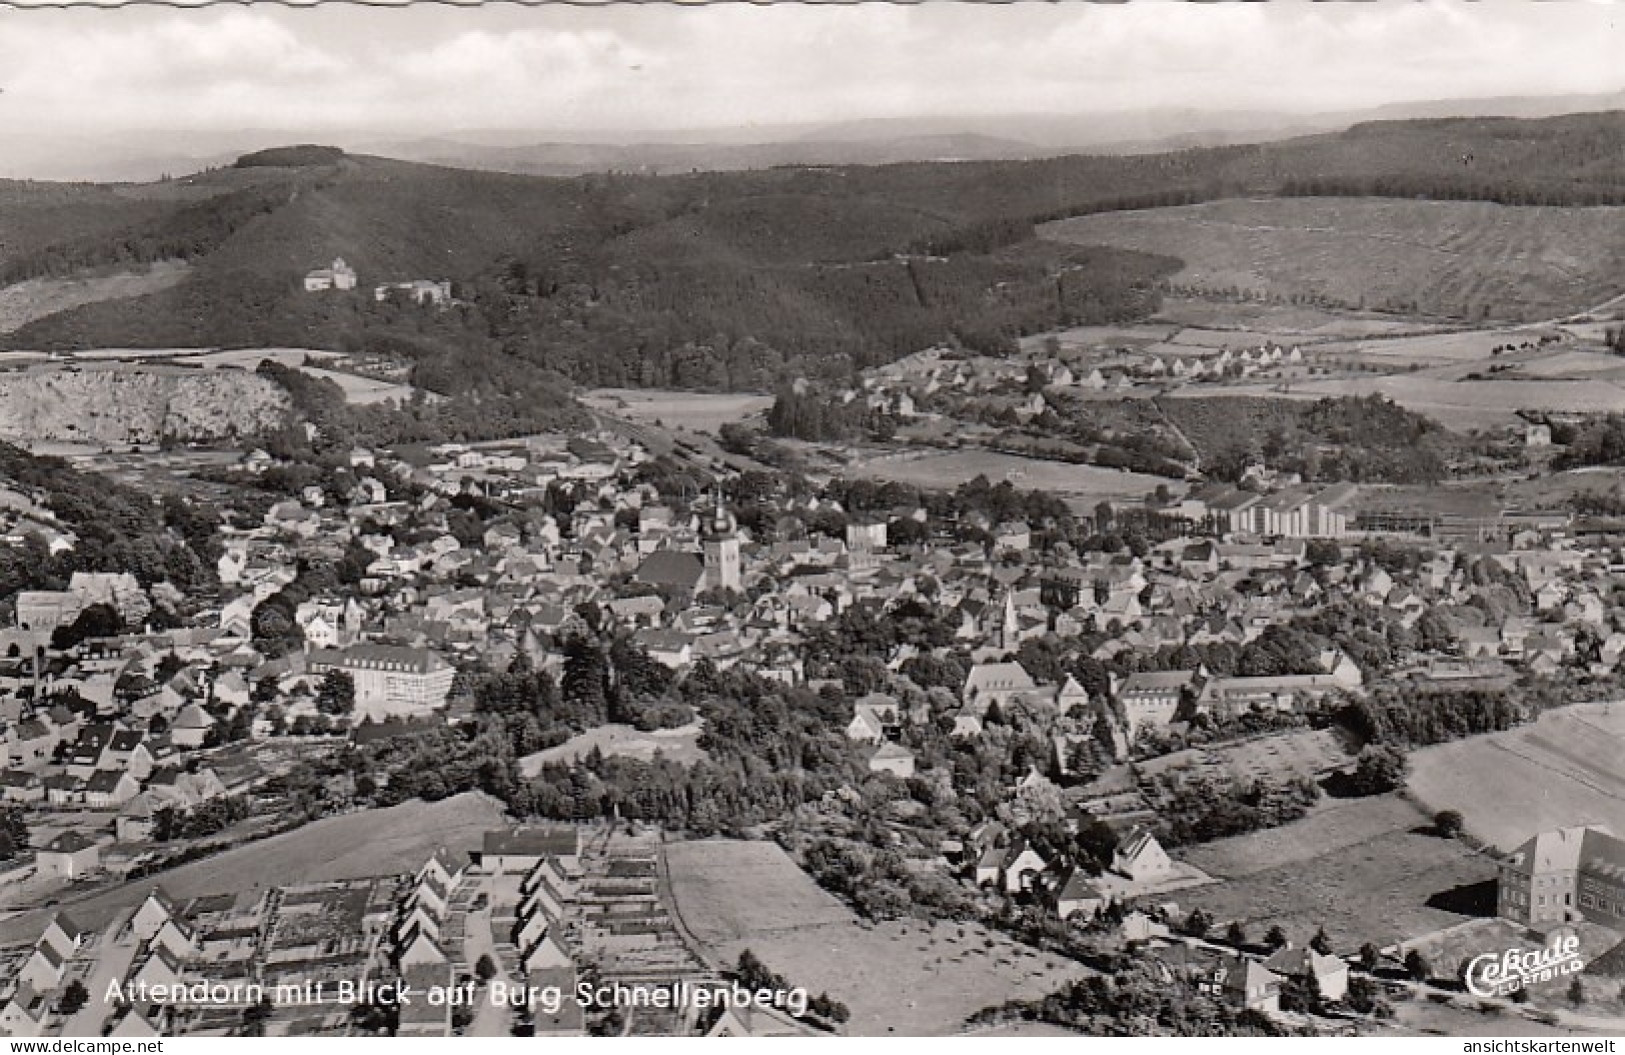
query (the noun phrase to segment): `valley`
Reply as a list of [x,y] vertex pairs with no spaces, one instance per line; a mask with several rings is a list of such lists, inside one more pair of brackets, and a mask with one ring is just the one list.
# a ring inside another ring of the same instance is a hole
[[[1529,838],[1584,839],[1612,869],[1617,778],[1625,636],[1625,176],[1597,144],[1625,133],[1625,114],[1377,122],[1273,142],[1137,154],[541,176],[425,165],[304,143],[146,185],[0,185],[0,905],[0,1021],[29,1034],[518,1035],[1376,1034],[1465,1016],[1454,960],[1469,942],[1559,921],[1492,892],[1514,867],[1544,868]],[[206,975],[227,965],[245,978],[542,981],[805,989],[803,1010],[723,1015],[696,1008],[303,1009],[245,1001],[200,1013],[78,997],[80,978]],[[1617,1013],[1612,991],[1475,1004],[1578,1029]]]

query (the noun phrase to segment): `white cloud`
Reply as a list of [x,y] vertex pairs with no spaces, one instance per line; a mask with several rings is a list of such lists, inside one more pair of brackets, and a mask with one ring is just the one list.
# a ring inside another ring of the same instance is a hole
[[724,6],[429,10],[248,10],[0,12],[0,131],[90,135],[109,130],[289,127],[447,131],[461,128],[626,129],[831,120],[848,117],[1179,107],[1214,109],[1348,109],[1403,99],[1618,90],[1619,8],[1604,5],[1294,4],[1201,5],[1144,3],[1127,5]]

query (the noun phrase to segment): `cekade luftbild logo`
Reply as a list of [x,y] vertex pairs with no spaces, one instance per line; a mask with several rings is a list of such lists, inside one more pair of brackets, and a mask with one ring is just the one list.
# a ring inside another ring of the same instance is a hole
[[1580,939],[1570,928],[1560,928],[1549,935],[1545,947],[1538,949],[1509,949],[1499,953],[1487,953],[1474,958],[1467,966],[1464,981],[1469,992],[1482,997],[1506,996],[1529,986],[1581,971],[1585,967],[1579,951]]

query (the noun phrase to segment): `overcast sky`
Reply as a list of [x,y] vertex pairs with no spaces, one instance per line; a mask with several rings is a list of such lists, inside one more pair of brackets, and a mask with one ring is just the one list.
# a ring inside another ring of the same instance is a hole
[[1328,111],[1406,100],[1614,91],[1625,87],[1622,6],[1590,3],[1383,4],[1128,5],[720,6],[639,6],[457,9],[436,5],[408,9],[231,7],[196,10],[0,10],[0,151],[7,133],[80,136],[116,130],[332,129],[441,133],[472,129],[628,130],[830,121],[861,117],[1066,113],[1160,107]]

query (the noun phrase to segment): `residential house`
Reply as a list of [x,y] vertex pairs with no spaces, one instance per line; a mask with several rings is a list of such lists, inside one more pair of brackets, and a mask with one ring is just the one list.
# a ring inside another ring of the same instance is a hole
[[1075,866],[1069,869],[1057,886],[1052,898],[1057,916],[1064,921],[1080,915],[1086,920],[1091,918],[1110,903],[1110,897],[1102,891],[1089,874],[1082,869]]
[[41,875],[53,875],[70,881],[100,870],[100,848],[97,843],[80,832],[71,829],[58,835],[36,853],[36,868]]
[[183,705],[170,725],[169,734],[171,741],[177,748],[188,749],[195,749],[203,747],[209,732],[214,726],[214,721],[199,704],[193,702]]
[[544,826],[490,831],[484,834],[479,860],[481,867],[493,873],[506,871],[527,874],[545,858],[557,858],[567,871],[573,871],[580,852],[579,830],[568,826]]
[[0,1035],[17,1038],[41,1037],[50,1009],[50,1004],[46,994],[40,993],[24,981],[19,981],[11,996],[0,1008]]
[[22,965],[15,980],[19,987],[25,987],[36,992],[52,992],[62,983],[66,971],[67,957],[50,944],[42,941],[35,945]]
[[1282,979],[1257,960],[1244,956],[1233,959],[1223,971],[1220,993],[1226,1001],[1239,1008],[1273,1014],[1280,1012],[1279,1002]]
[[59,773],[48,776],[43,780],[47,803],[54,806],[65,806],[83,802],[85,780],[70,773]]
[[90,934],[65,912],[59,912],[54,915],[42,934],[40,941],[51,945],[60,956],[65,959],[70,958],[83,946]]
[[1037,690],[1037,684],[1018,662],[978,663],[972,667],[962,690],[962,700],[966,705],[974,708],[978,717],[984,716],[989,708],[996,704],[1002,711],[1014,703],[1025,699]]
[[97,770],[85,781],[83,792],[85,804],[94,809],[117,809],[135,797],[140,791],[140,784],[130,772],[125,770]]
[[1017,839],[1007,846],[986,851],[978,861],[976,880],[979,885],[995,884],[1006,893],[1014,894],[1033,889],[1048,866],[1048,862],[1023,839]]
[[647,652],[651,658],[672,670],[682,670],[695,660],[696,635],[673,630],[643,629],[634,634],[634,641]]
[[1121,841],[1114,853],[1110,870],[1136,884],[1152,884],[1166,879],[1173,874],[1173,862],[1149,829],[1137,828]]
[[1347,994],[1349,983],[1349,965],[1339,957],[1322,954],[1311,948],[1294,948],[1290,944],[1277,951],[1263,963],[1266,969],[1284,978],[1313,981],[1321,997],[1328,1001],[1339,1001]]
[[139,940],[145,942],[154,938],[171,919],[179,918],[180,908],[160,885],[154,886],[131,918],[128,925],[133,935]]
[[9,803],[28,804],[45,801],[45,790],[43,781],[38,774],[18,769],[8,769],[0,773],[0,798]]
[[854,717],[847,727],[846,733],[849,738],[877,745],[887,739],[889,734],[895,731],[900,723],[899,708],[896,699],[880,694],[871,694],[854,703]]
[[870,756],[867,767],[873,772],[889,772],[898,777],[905,779],[913,776],[915,771],[915,760],[911,751],[899,744],[889,742],[880,745]]

